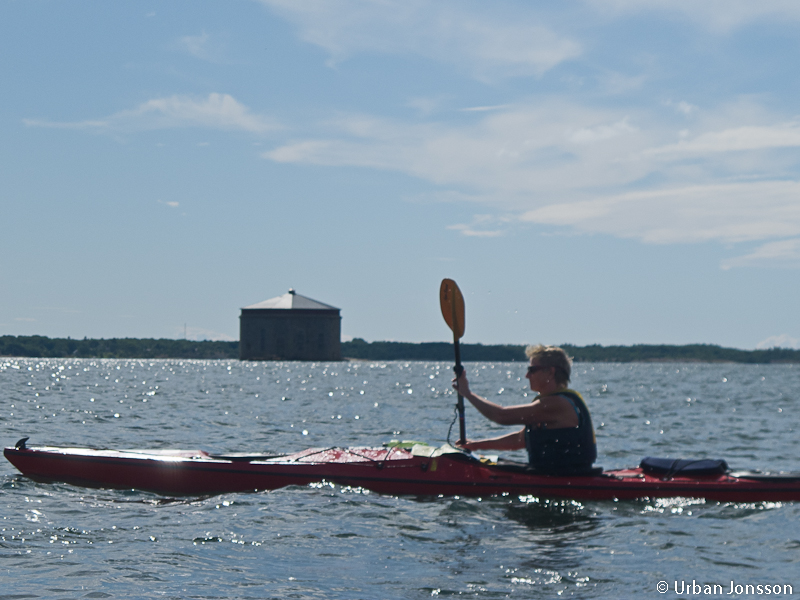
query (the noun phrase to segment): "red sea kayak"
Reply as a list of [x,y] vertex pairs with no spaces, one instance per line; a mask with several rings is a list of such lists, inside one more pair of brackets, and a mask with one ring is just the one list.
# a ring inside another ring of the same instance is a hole
[[318,448],[285,455],[212,455],[200,450],[106,450],[60,447],[27,447],[22,439],[15,447],[6,447],[3,454],[23,475],[37,481],[66,483],[95,488],[137,489],[170,495],[195,495],[272,490],[292,485],[305,485],[325,481],[344,486],[357,487],[388,495],[447,496],[531,495],[540,497],[585,500],[631,499],[661,497],[688,497],[740,502],[800,500],[800,473],[774,474],[755,472],[730,472],[723,461],[706,461],[714,464],[697,468],[697,461],[671,461],[664,459],[635,468],[607,471],[597,469],[592,474],[576,476],[553,476],[532,472],[525,463],[479,458],[448,446],[437,448],[430,446],[367,448]]

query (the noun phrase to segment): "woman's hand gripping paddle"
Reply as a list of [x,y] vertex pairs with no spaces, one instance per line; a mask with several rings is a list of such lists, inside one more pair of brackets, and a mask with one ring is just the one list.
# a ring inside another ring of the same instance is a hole
[[[456,283],[449,279],[443,279],[440,288],[440,304],[443,317],[453,334],[455,357],[455,365],[454,369],[457,379],[463,373],[463,367],[461,363],[459,340],[464,335],[465,323],[465,306],[463,297]],[[460,433],[459,444],[466,443],[464,400],[459,392],[457,405]]]

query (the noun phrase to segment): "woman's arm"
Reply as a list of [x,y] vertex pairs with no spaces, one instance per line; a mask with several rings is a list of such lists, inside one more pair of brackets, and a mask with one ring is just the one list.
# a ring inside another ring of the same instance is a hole
[[470,389],[466,374],[464,372],[453,382],[453,387],[465,398],[485,417],[501,425],[545,425],[551,428],[574,427],[578,426],[578,419],[575,410],[568,400],[557,395],[550,395],[536,400],[529,404],[519,405],[506,407],[492,402],[474,393]]
[[465,372],[463,372],[454,382],[453,387],[465,398],[485,417],[501,425],[528,424],[535,415],[536,409],[532,404],[507,407],[496,404],[474,393],[470,390],[468,381]]
[[468,440],[464,444],[459,446],[468,450],[483,450],[487,449],[502,450],[518,450],[526,447],[525,438],[525,430],[524,428],[519,431],[494,438],[474,441]]

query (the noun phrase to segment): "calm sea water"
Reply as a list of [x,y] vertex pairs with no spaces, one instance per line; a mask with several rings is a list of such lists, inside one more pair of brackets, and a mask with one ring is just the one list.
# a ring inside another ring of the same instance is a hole
[[[136,491],[92,490],[60,484],[38,484],[21,477],[6,460],[0,467],[0,598],[282,598],[401,599],[458,596],[480,598],[688,598],[691,584],[722,586],[727,599],[730,583],[788,585],[800,596],[800,503],[721,503],[682,499],[627,502],[548,501],[531,497],[469,499],[394,497],[329,486],[295,487],[272,492],[173,499]],[[0,429],[4,446],[30,435],[30,443],[119,448],[200,448],[210,451],[292,451],[314,446],[378,445],[393,438],[444,443],[453,415],[450,365],[424,362],[242,363],[237,361],[5,359],[0,359]],[[790,365],[576,364],[572,385],[586,396],[598,431],[599,464],[607,468],[633,466],[644,456],[725,458],[736,469],[800,470],[800,368]],[[467,365],[473,389],[504,405],[530,401],[523,364],[475,363]],[[497,435],[501,430],[467,408],[467,430],[470,437]],[[664,595],[656,590],[661,580],[670,587]]]

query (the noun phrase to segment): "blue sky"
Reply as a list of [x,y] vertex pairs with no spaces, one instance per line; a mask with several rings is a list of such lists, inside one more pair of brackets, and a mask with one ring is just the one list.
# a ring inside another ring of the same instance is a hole
[[0,253],[0,334],[87,337],[154,337],[237,340],[239,308],[285,293],[289,289],[341,308],[343,336],[374,340],[429,341],[449,339],[438,309],[438,284],[444,276],[457,280],[468,304],[465,343],[710,343],[733,347],[800,346],[798,310],[800,247],[800,2],[773,0],[595,0],[546,2],[374,0],[262,0],[111,3],[6,0],[0,4]]

